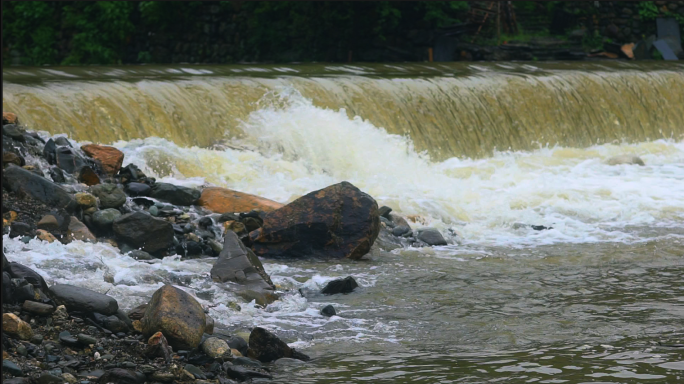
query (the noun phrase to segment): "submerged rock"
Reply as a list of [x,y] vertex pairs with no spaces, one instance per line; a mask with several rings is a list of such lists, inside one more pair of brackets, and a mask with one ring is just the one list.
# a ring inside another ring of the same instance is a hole
[[116,314],[118,310],[118,303],[114,298],[85,288],[71,285],[61,284],[50,286],[50,291],[54,294],[58,302],[64,305],[70,311],[79,311],[87,313],[92,313],[97,312],[108,316]]
[[249,289],[261,292],[266,296],[275,299],[274,292],[275,287],[270,278],[266,273],[261,262],[251,250],[247,249],[234,232],[226,231],[223,249],[219,255],[218,259],[211,270],[211,276],[214,281],[223,282],[230,281],[244,285]]
[[320,312],[322,316],[330,317],[336,315],[336,311],[335,309],[332,305],[328,305],[324,307],[323,307]]
[[626,154],[624,155],[620,155],[609,158],[606,162],[606,164],[611,165],[618,165],[623,164],[644,166],[645,164],[642,159],[638,156],[633,154]]
[[270,362],[284,357],[293,358],[305,361],[311,360],[308,356],[302,353],[296,351],[272,333],[261,327],[255,327],[250,334],[249,339],[249,345],[248,356],[263,362]]
[[166,284],[154,293],[142,320],[143,333],[147,338],[157,332],[162,332],[166,337],[170,345],[177,350],[190,350],[198,347],[206,326],[206,316],[200,304],[189,294],[171,285]]
[[321,293],[328,295],[342,293],[344,294],[352,292],[354,289],[358,287],[358,284],[352,276],[347,277],[342,279],[338,279],[331,281],[322,289]]
[[368,253],[379,232],[380,226],[377,203],[372,197],[364,193],[348,182],[342,182],[308,194],[279,209],[266,214],[262,227],[250,233],[250,237],[253,243],[252,248],[258,256],[278,258],[289,257],[297,257],[348,258],[356,260]]
[[114,147],[92,144],[81,146],[81,150],[88,156],[99,161],[104,171],[110,175],[114,175],[119,172],[124,158],[124,153]]
[[152,253],[166,249],[173,245],[174,232],[172,224],[165,220],[155,218],[150,215],[140,212],[135,212],[118,217],[112,222],[112,228],[118,240],[122,241],[134,248],[140,248],[147,252]]
[[195,204],[201,195],[201,192],[195,189],[166,183],[156,183],[151,189],[149,196],[161,200],[163,200],[175,205],[188,206]]
[[10,164],[4,171],[2,176],[4,187],[9,189],[16,194],[25,196],[37,200],[50,207],[65,209],[69,212],[73,212],[76,207],[76,203],[72,196],[64,189],[45,178],[37,175],[20,167]]
[[268,212],[282,207],[284,205],[268,199],[253,195],[224,188],[216,187],[207,187],[202,191],[201,196],[197,204],[211,211],[222,214],[224,213],[247,212],[256,209]]

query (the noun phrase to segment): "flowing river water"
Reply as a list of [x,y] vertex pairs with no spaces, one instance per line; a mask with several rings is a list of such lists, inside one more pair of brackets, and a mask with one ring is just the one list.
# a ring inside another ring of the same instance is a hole
[[[127,310],[146,301],[163,283],[173,283],[196,296],[224,331],[245,335],[253,325],[264,326],[315,359],[307,364],[274,367],[275,383],[413,382],[418,383],[678,383],[684,379],[684,64],[654,63],[552,63],[303,65],[44,68],[4,68],[3,110],[15,112],[30,129],[66,134],[79,143],[94,142],[114,145],[125,153],[124,164],[135,163],[148,175],[189,186],[220,185],[284,202],[345,179],[402,215],[419,215],[414,227],[437,227],[453,244],[434,248],[384,250],[376,247],[363,261],[264,260],[266,270],[286,295],[265,309],[241,301],[226,287],[209,279],[212,259],[181,260],[174,256],[150,263],[135,261],[107,244],[22,242],[3,238],[8,257],[37,269],[51,283],[70,283],[110,294]],[[362,286],[350,295],[300,297],[297,288],[320,289],[329,279],[353,274]],[[638,154],[647,165],[606,165],[607,158],[623,154]],[[320,315],[319,309],[333,303],[339,314],[329,319]],[[520,223],[549,226],[550,230],[536,231]]]

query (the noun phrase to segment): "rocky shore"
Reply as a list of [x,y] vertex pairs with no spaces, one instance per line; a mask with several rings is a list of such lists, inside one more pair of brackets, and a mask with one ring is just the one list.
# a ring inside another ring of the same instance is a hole
[[[214,258],[211,280],[230,285],[241,298],[265,306],[278,299],[278,293],[259,258],[361,259],[376,245],[388,250],[398,247],[444,245],[448,243],[437,229],[413,230],[406,219],[377,204],[373,198],[346,181],[307,194],[286,205],[257,196],[213,186],[196,189],[157,181],[143,173],[134,163],[123,166],[125,154],[113,147],[91,144],[81,146],[63,136],[47,137],[25,130],[13,113],[3,113],[3,234],[27,243],[36,238],[46,242],[105,242],[141,262],[178,254],[184,258]],[[192,295],[167,283],[153,294],[148,303],[125,311],[112,296],[67,284],[49,285],[39,273],[14,261],[3,249],[3,322],[2,329],[3,379],[10,383],[87,383],[202,382],[223,383],[270,377],[271,364],[286,364],[289,358],[308,362],[309,356],[295,350],[266,329],[255,327],[247,340],[215,330],[213,318]],[[330,282],[320,294],[350,294],[358,285],[352,276]],[[335,309],[329,305],[320,312],[325,316],[335,315]]]

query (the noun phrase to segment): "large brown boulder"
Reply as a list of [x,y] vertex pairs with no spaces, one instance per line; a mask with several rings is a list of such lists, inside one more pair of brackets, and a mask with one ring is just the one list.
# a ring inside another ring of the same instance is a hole
[[346,181],[312,192],[279,209],[266,214],[262,227],[250,233],[253,251],[259,256],[277,258],[299,257],[348,258],[356,260],[368,253],[379,232],[380,226],[377,203],[373,198]]
[[166,284],[154,293],[146,309],[142,321],[142,332],[147,338],[161,331],[172,347],[177,350],[191,350],[198,347],[206,326],[206,316],[200,304],[189,294],[171,285]]
[[124,153],[114,147],[92,144],[91,144],[81,146],[81,150],[90,157],[97,160],[101,163],[103,169],[108,175],[113,175],[119,172],[124,158]]
[[201,196],[197,202],[198,205],[217,213],[222,213],[248,212],[255,209],[266,212],[275,210],[282,207],[283,204],[264,198],[257,196],[224,188],[216,187],[207,187],[202,192]]
[[226,231],[223,249],[220,253],[218,258],[211,270],[211,277],[214,281],[221,282],[234,282],[242,285],[248,290],[252,291],[252,295],[261,296],[260,301],[267,303],[274,301],[277,298],[274,293],[275,287],[259,259],[250,249],[246,248],[242,242],[233,231]]

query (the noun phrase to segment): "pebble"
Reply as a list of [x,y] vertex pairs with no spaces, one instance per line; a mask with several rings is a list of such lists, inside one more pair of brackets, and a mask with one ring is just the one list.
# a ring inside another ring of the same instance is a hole
[[94,337],[84,334],[79,334],[77,337],[79,343],[86,345],[97,344],[97,339]]
[[9,360],[5,359],[2,362],[2,371],[10,373],[12,376],[19,377],[24,376],[23,372],[16,364]]

